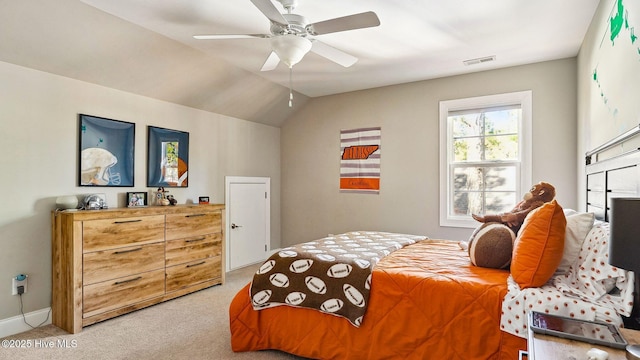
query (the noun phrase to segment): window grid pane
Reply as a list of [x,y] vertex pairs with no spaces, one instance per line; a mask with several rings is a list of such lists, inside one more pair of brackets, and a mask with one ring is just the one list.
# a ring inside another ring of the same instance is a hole
[[518,160],[519,154],[518,134],[508,134],[507,135],[487,136],[484,138],[485,160]]
[[452,194],[452,203],[450,215],[459,216],[469,216],[474,213],[478,214],[506,212],[513,208],[517,201],[517,192],[519,179],[518,175],[519,163],[515,161],[496,163],[477,162],[472,164],[464,163],[451,164]]
[[452,137],[452,162],[456,163],[472,161],[492,161],[519,160],[519,145],[518,126],[522,112],[521,108],[496,110],[488,108],[475,112],[448,116],[448,120],[451,125]]

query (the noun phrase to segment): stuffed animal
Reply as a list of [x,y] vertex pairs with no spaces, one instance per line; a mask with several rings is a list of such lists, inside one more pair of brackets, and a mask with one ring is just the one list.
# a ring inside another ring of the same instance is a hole
[[496,222],[504,224],[507,226],[516,234],[522,225],[528,213],[544,204],[544,203],[552,201],[555,197],[555,190],[554,186],[546,182],[539,182],[532,187],[529,192],[525,193],[522,200],[509,212],[492,215],[487,215],[481,216],[474,214],[471,215],[475,220],[483,223],[492,222]]
[[516,236],[510,228],[503,224],[492,222],[481,224],[474,232],[473,232],[467,244],[470,261],[474,266],[501,269],[506,268],[510,265],[512,256],[513,248]]

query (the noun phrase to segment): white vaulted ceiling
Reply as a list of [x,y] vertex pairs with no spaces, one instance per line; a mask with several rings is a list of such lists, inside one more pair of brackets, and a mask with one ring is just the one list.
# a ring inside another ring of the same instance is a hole
[[[318,40],[358,58],[356,65],[346,68],[310,52],[293,68],[294,108],[288,108],[289,69],[281,62],[273,71],[259,71],[271,51],[269,39],[195,40],[193,34],[269,34],[269,20],[248,0],[0,0],[0,60],[131,92],[244,119],[279,126],[294,111],[305,103],[308,98],[576,56],[599,0],[401,0],[301,0],[293,12],[305,16],[311,23],[367,11],[374,11],[380,19],[380,26],[316,36]],[[495,55],[495,61],[465,66],[462,61]],[[285,12],[277,1],[272,1],[278,9]]]

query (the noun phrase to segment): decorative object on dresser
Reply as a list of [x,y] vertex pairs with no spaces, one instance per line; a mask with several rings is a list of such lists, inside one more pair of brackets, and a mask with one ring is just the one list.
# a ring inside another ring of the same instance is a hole
[[154,207],[139,207],[112,209],[97,211],[52,212],[52,323],[71,333],[77,333],[85,326],[168,300],[215,285],[224,283],[224,204],[185,205]]
[[56,198],[56,209],[64,210],[68,210],[75,209],[78,207],[78,200],[77,196],[73,195],[68,195],[66,196],[61,196]]
[[126,195],[126,201],[127,207],[143,207],[148,205],[148,197],[146,192],[127,192]]
[[168,191],[165,190],[164,187],[159,187],[156,192],[156,201],[155,205],[157,205],[164,206],[169,205],[169,201],[166,197]]
[[107,209],[108,207],[106,200],[106,194],[102,193],[98,193],[94,194],[90,194],[85,196],[83,200],[82,209],[85,210],[94,210]]

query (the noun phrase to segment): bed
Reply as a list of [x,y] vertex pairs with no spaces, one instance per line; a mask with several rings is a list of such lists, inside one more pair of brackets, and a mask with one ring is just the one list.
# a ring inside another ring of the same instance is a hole
[[[530,214],[517,237],[511,269],[484,268],[472,265],[468,253],[457,241],[428,238],[404,245],[377,260],[371,271],[366,313],[361,321],[355,323],[335,314],[294,305],[260,307],[253,303],[256,292],[249,282],[233,299],[229,309],[232,348],[235,352],[274,349],[308,358],[328,359],[518,359],[519,353],[526,350],[526,312],[534,310],[591,320],[607,321],[623,327],[622,318],[630,314],[633,303],[633,273],[612,267],[607,262],[608,242],[607,204],[612,194],[638,195],[638,165],[640,157],[636,151],[599,160],[592,151],[587,166],[587,212],[564,209],[556,202]],[[530,261],[544,263],[549,256],[558,257],[559,252],[562,260],[551,269],[530,266]],[[609,188],[624,179],[623,189]],[[598,149],[597,155],[609,150],[610,146]],[[537,217],[543,218],[545,222],[539,227]],[[550,239],[561,237],[562,241],[553,243]],[[629,185],[630,173],[635,185]],[[538,258],[531,259],[532,251]]]

